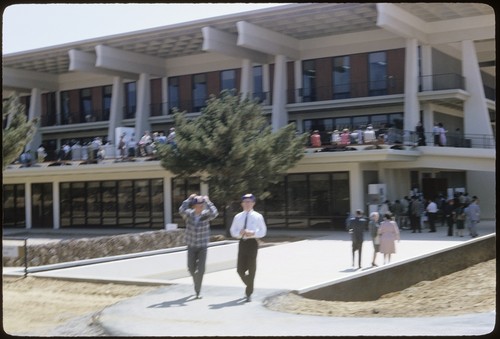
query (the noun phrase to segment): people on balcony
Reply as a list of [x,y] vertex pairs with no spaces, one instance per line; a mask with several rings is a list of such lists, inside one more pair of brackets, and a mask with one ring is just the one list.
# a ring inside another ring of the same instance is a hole
[[425,130],[421,121],[419,121],[416,127],[417,139],[417,145],[420,146],[426,146]]
[[342,134],[340,136],[340,144],[343,145],[348,145],[352,142],[350,140],[350,136],[349,129],[348,128],[344,128]]
[[366,144],[370,144],[375,142],[376,141],[376,137],[375,132],[373,129],[373,127],[370,123],[370,125],[368,125],[366,129],[363,133],[364,141]]
[[331,143],[332,145],[336,145],[340,144],[340,133],[337,129],[333,131],[331,137]]
[[322,146],[321,141],[320,135],[318,130],[314,130],[310,138],[311,147],[320,147]]
[[40,163],[44,162],[47,155],[47,154],[43,145],[42,143],[37,150],[37,162]]

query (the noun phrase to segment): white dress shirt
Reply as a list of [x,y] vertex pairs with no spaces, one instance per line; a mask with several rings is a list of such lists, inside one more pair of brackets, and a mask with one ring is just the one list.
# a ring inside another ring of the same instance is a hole
[[239,213],[234,217],[230,230],[232,237],[237,238],[241,238],[240,232],[245,228],[245,220],[247,217],[246,226],[246,230],[253,233],[252,237],[248,235],[243,238],[261,238],[265,236],[267,232],[267,228],[264,219],[262,215],[252,209],[248,212],[243,211]]

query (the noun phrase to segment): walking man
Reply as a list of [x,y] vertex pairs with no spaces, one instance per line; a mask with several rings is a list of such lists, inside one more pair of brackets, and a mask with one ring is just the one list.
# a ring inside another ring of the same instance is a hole
[[364,239],[364,232],[368,227],[368,219],[363,216],[363,211],[359,209],[355,211],[355,216],[349,219],[348,226],[349,233],[351,233],[352,239],[352,266],[355,267],[355,252],[358,251],[358,268],[361,268],[362,248],[363,243]]
[[210,221],[217,217],[218,211],[214,204],[209,200],[208,196],[199,196],[193,193],[183,202],[179,209],[180,214],[186,223],[185,239],[188,249],[187,253],[188,257],[188,269],[193,279],[197,299],[200,299],[201,286],[205,269],[207,251],[210,235]]
[[243,282],[246,286],[245,295],[246,293],[246,301],[250,302],[254,287],[254,282],[256,270],[256,264],[258,248],[258,244],[257,239],[265,236],[267,232],[267,228],[263,216],[254,210],[255,198],[253,194],[244,194],[241,199],[241,204],[243,211],[235,215],[230,230],[231,235],[235,238],[240,239],[237,263],[237,272]]

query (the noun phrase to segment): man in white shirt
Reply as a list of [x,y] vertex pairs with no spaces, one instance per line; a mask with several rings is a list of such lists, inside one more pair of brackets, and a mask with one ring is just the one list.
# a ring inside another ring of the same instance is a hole
[[430,230],[429,232],[436,232],[435,224],[438,210],[437,205],[433,200],[429,200],[429,202],[426,208]]
[[243,210],[234,217],[230,230],[231,235],[235,238],[240,238],[237,265],[237,272],[240,277],[246,286],[245,295],[246,293],[246,301],[250,302],[254,287],[254,282],[256,270],[256,263],[258,248],[258,244],[257,239],[265,236],[267,232],[267,228],[263,216],[254,210],[255,198],[253,194],[244,194],[241,199],[241,203]]

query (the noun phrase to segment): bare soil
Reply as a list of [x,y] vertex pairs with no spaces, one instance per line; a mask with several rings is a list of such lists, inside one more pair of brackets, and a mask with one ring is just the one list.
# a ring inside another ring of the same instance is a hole
[[[93,316],[106,307],[128,298],[156,289],[158,286],[145,286],[81,282],[29,277],[25,278],[3,277],[3,330],[10,335],[37,336],[47,336],[60,335],[107,336],[94,324]],[[358,302],[339,302],[307,299],[292,293],[279,295],[269,300],[265,306],[272,310],[300,314],[340,317],[409,317],[444,316],[494,311],[496,295],[496,258],[432,281],[424,281],[402,291],[385,295],[376,301]],[[279,242],[293,241],[298,239],[274,239],[264,244],[269,246]]]

